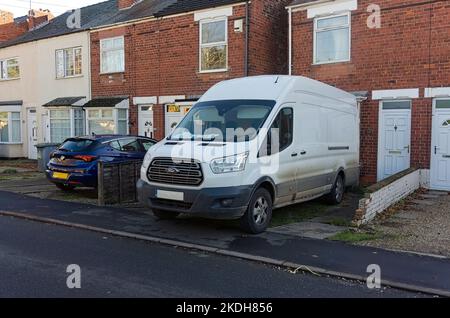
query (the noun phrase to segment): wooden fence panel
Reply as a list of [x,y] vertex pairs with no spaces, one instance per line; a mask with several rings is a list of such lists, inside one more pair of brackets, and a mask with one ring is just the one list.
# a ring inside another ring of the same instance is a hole
[[116,163],[99,162],[98,167],[98,205],[110,205],[137,202],[137,197],[136,184],[140,176],[140,169],[143,162],[139,160],[135,160],[131,161],[127,161]]

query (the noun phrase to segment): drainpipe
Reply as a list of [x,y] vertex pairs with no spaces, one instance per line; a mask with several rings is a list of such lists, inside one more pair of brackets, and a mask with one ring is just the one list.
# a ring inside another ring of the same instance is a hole
[[246,8],[245,27],[245,39],[244,66],[244,75],[246,78],[249,74],[249,1],[246,1]]
[[289,66],[288,64],[289,71],[289,75],[292,75],[292,55],[293,51],[292,44],[292,7],[289,7],[288,10],[288,25],[289,23],[288,32],[288,38],[289,54],[288,60]]

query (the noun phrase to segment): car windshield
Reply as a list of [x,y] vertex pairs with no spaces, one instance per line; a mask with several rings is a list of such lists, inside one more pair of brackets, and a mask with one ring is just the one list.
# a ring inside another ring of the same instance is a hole
[[60,151],[75,152],[80,152],[89,150],[91,147],[95,142],[95,141],[87,139],[67,139],[59,148]]
[[275,101],[269,100],[223,100],[219,101],[205,102],[198,103],[193,107],[168,139],[171,140],[191,140],[214,141],[226,141],[230,142],[245,141],[251,140],[255,138],[276,103]]

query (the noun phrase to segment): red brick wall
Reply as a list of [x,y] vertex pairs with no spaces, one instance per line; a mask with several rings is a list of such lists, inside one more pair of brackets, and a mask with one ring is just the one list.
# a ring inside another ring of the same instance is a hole
[[16,38],[30,30],[54,18],[53,14],[48,10],[33,10],[30,12],[33,16],[29,16],[26,21],[20,23],[16,23],[15,24],[13,14],[5,11],[0,11],[0,42],[8,41]]
[[[92,97],[107,96],[128,95],[132,98],[138,96],[166,96],[173,95],[200,96],[213,85],[223,80],[245,76],[245,31],[241,33],[234,32],[234,20],[245,19],[245,5],[234,6],[232,17],[228,17],[228,71],[217,73],[199,73],[199,23],[194,21],[194,14],[189,14],[161,19],[97,32],[91,34],[92,50]],[[282,26],[286,23],[285,5],[290,1],[282,0],[254,0],[250,6],[250,15],[251,23],[249,41],[249,75],[287,72],[281,57],[287,54],[285,44],[276,43],[280,39],[286,39],[288,30]],[[126,69],[124,74],[100,75],[99,39],[125,34],[126,50]],[[164,110],[162,105],[156,105],[154,109],[155,137],[161,140],[164,136]],[[138,133],[137,107],[133,104],[130,108],[130,129],[132,133]]]
[[8,23],[0,25],[0,43],[6,41],[11,40],[23,34],[28,31],[28,25],[27,23],[17,24],[13,22],[14,23]]
[[[368,29],[366,22],[368,17],[367,8],[374,1],[358,0],[358,10],[352,12],[352,46],[350,62],[324,65],[313,65],[313,19],[307,19],[305,11],[293,12],[293,74],[307,76],[331,84],[348,91],[365,91],[408,88],[420,88],[421,98],[425,87],[450,86],[450,9],[449,1],[395,0],[382,0],[375,2],[382,7],[381,20],[382,24],[380,29]],[[413,100],[412,119],[411,165],[428,169],[430,165],[432,99],[421,99]],[[372,182],[376,179],[377,169],[378,123],[378,102],[369,100],[362,105],[361,124],[361,155],[363,180]]]

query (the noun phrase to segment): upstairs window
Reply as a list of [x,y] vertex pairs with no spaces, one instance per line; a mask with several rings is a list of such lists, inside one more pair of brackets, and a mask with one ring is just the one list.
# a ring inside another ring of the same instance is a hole
[[351,40],[350,21],[350,13],[347,14],[325,17],[316,18],[314,22],[314,64],[321,64],[343,62],[350,61],[350,44]]
[[112,38],[104,39],[100,41],[100,47],[101,55],[100,57],[101,61],[101,73],[117,73],[125,71],[125,66],[124,43],[124,37],[118,37]]
[[71,48],[58,50],[56,52],[56,78],[63,78],[77,76],[82,75],[82,49],[79,47],[75,48]]
[[10,58],[12,59],[0,60],[0,79],[3,80],[17,79],[20,77],[20,73],[19,62],[17,58]]
[[227,20],[226,16],[221,18],[204,20],[200,22],[200,72],[208,72],[227,71]]

